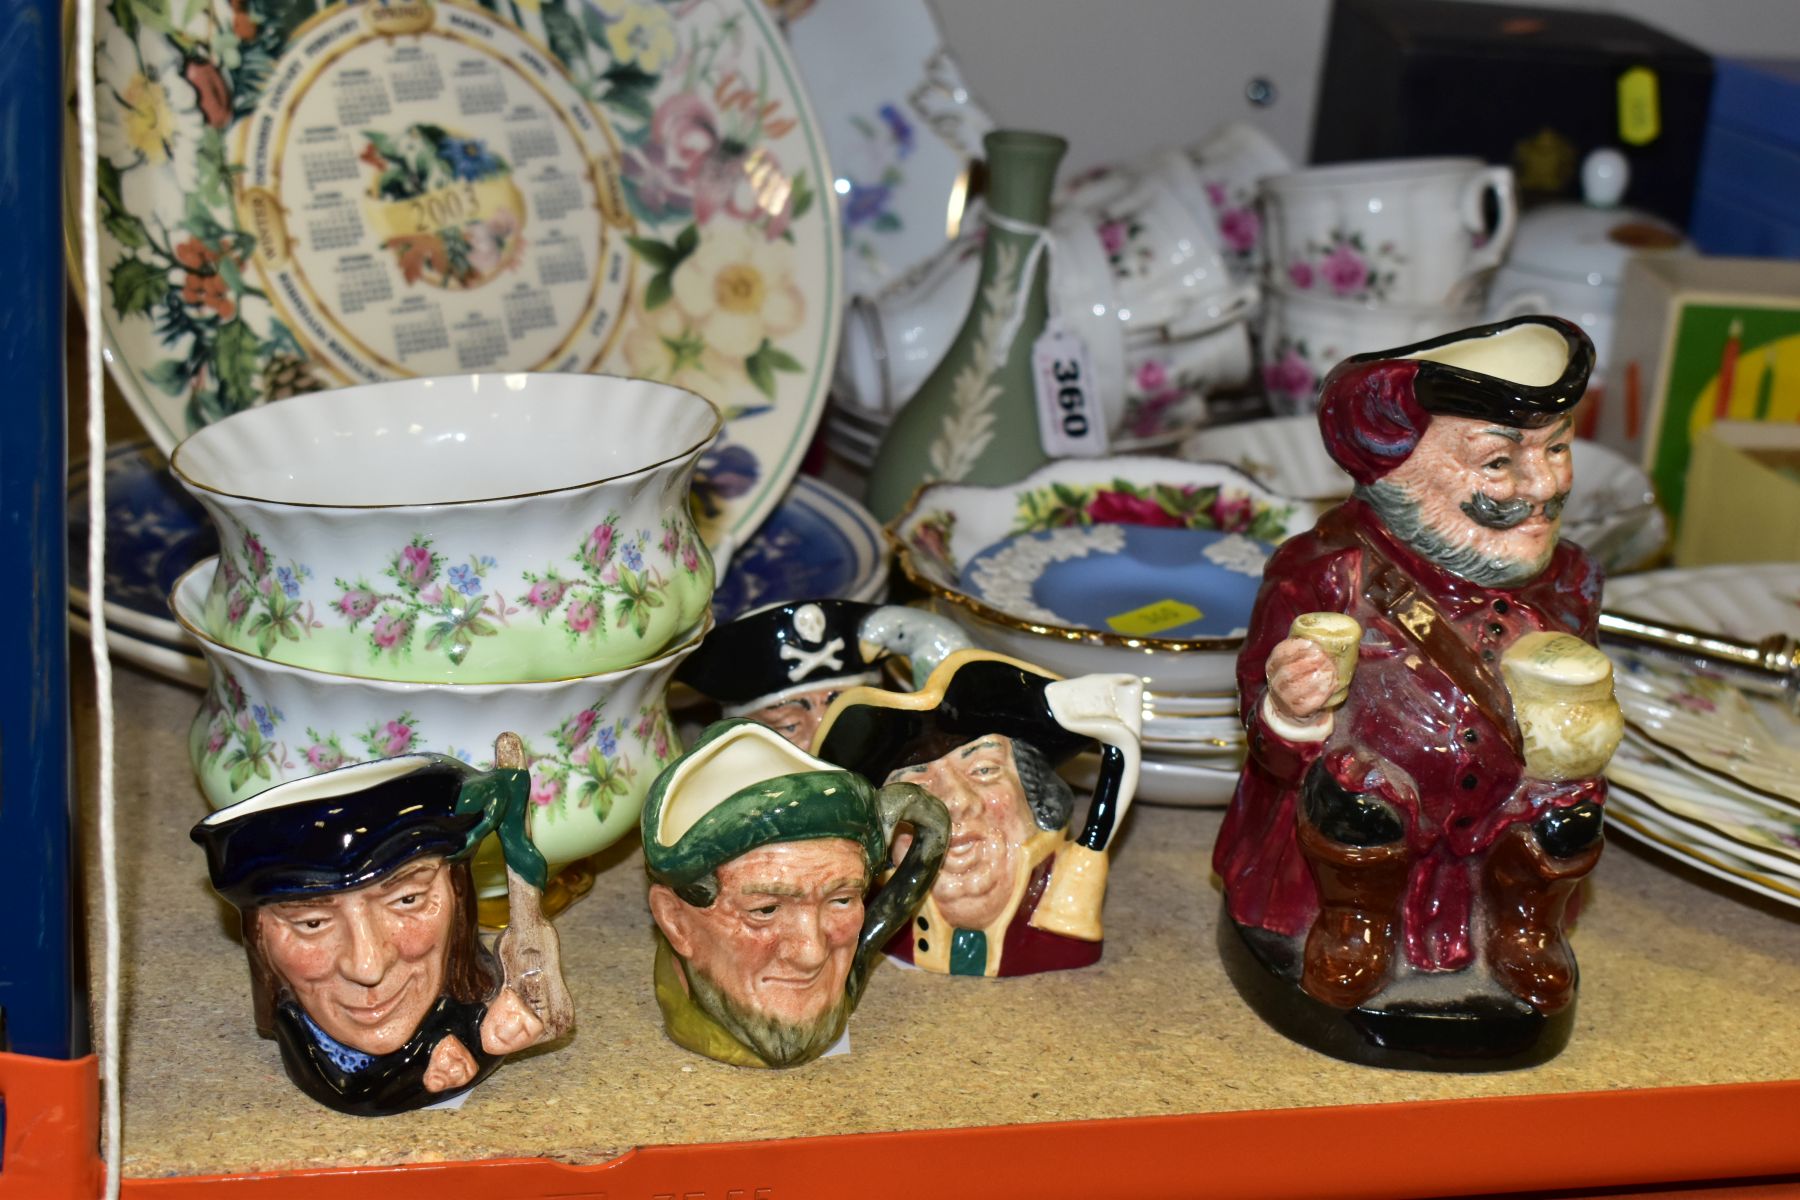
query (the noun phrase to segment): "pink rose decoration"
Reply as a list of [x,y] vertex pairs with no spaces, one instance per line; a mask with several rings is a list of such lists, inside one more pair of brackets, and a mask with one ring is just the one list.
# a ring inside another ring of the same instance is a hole
[[584,745],[575,749],[570,756],[570,764],[576,767],[585,766],[591,759],[593,755],[593,747],[589,745]]
[[255,536],[246,534],[244,545],[246,557],[251,567],[252,574],[260,576],[267,571],[267,553]]
[[441,586],[434,583],[431,587],[427,588],[419,594],[419,599],[423,604],[433,606],[443,603],[443,594]]
[[1362,290],[1368,279],[1368,267],[1361,257],[1350,245],[1339,243],[1320,263],[1321,274],[1337,295],[1347,295]]
[[616,537],[616,528],[610,523],[602,523],[594,528],[583,543],[582,558],[589,566],[597,566],[606,560],[609,556]]
[[1153,500],[1137,497],[1119,491],[1101,490],[1089,503],[1085,511],[1090,520],[1097,524],[1140,525],[1180,528],[1184,525],[1182,519],[1167,512]]
[[561,601],[568,588],[568,583],[560,580],[542,580],[533,584],[527,594],[526,602],[529,606],[542,612],[547,612],[555,608]]
[[661,547],[665,555],[673,557],[678,547],[679,538],[673,527],[664,530],[661,542]]
[[1288,275],[1291,282],[1298,288],[1304,290],[1311,289],[1315,281],[1315,274],[1311,265],[1303,261],[1296,261],[1289,266]]
[[239,591],[232,593],[227,602],[226,611],[226,618],[229,625],[236,626],[242,621],[247,612],[250,597],[248,593]]
[[1229,250],[1240,254],[1249,252],[1256,246],[1260,233],[1260,220],[1254,209],[1244,208],[1227,209],[1219,216],[1219,231]]
[[1116,256],[1125,248],[1127,236],[1125,222],[1118,220],[1108,220],[1096,228],[1105,251],[1109,257]]
[[1265,387],[1272,394],[1295,397],[1304,397],[1310,395],[1316,386],[1316,379],[1311,369],[1297,351],[1290,347],[1277,362],[1265,365],[1263,372]]
[[690,543],[683,546],[681,552],[681,561],[684,569],[690,573],[698,572],[699,565],[697,548],[694,544]]
[[420,546],[407,546],[401,550],[399,558],[399,575],[402,582],[408,583],[415,587],[423,587],[435,574],[432,567],[432,556],[428,548]]
[[382,649],[393,649],[406,639],[410,632],[410,625],[404,617],[385,614],[377,619],[371,631],[371,636],[376,646]]
[[1249,496],[1221,493],[1212,504],[1211,514],[1214,524],[1219,530],[1227,532],[1241,532],[1249,529],[1254,513],[1254,506]]
[[591,736],[597,717],[593,708],[581,711],[571,722],[569,736],[571,745],[579,745],[587,740]]
[[365,590],[353,589],[348,591],[335,602],[335,606],[344,616],[353,621],[359,621],[374,613],[377,601],[374,594]]
[[221,727],[211,732],[208,737],[206,747],[208,754],[216,754],[222,749],[228,739],[228,733]]
[[398,721],[388,721],[382,729],[385,740],[383,746],[384,753],[388,756],[400,755],[408,751],[413,741],[413,730],[408,726]]
[[596,607],[593,603],[577,599],[570,602],[565,611],[565,617],[570,629],[579,634],[591,631],[597,623],[598,615]]
[[532,803],[540,807],[550,806],[561,794],[563,785],[560,780],[537,776],[533,774],[529,796]]
[[659,760],[667,760],[671,755],[671,744],[666,730],[659,730],[656,735],[653,746],[653,756]]
[[1223,208],[1226,204],[1228,198],[1225,188],[1217,182],[1207,182],[1205,186],[1205,192],[1209,202],[1215,209]]
[[344,755],[337,752],[327,745],[315,744],[305,749],[305,757],[312,770],[320,772],[332,770],[344,765],[347,761]]
[[1153,395],[1162,391],[1169,383],[1169,377],[1165,364],[1156,360],[1147,360],[1136,370],[1135,381],[1140,391]]
[[642,714],[635,728],[635,734],[640,739],[648,738],[655,727],[656,717],[654,713],[646,711]]

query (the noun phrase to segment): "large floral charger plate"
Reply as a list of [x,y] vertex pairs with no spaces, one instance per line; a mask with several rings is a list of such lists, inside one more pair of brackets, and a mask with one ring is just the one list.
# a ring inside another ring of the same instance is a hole
[[787,52],[759,0],[421,0],[322,5],[314,0],[110,0],[101,11],[97,67],[102,108],[98,175],[105,331],[113,375],[160,447],[235,411],[302,392],[405,376],[487,371],[588,371],[661,379],[704,394],[726,413],[726,428],[702,462],[696,490],[711,544],[740,541],[779,503],[821,413],[839,326],[840,252],[823,140]]

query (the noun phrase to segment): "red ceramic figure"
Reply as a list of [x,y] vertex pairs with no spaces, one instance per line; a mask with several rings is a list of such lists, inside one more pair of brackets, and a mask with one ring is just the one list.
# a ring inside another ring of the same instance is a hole
[[1571,416],[1594,360],[1590,340],[1572,323],[1527,316],[1345,361],[1326,378],[1318,416],[1327,449],[1355,481],[1354,496],[1282,546],[1268,564],[1237,675],[1251,751],[1213,854],[1229,911],[1220,944],[1239,990],[1279,1030],[1329,1053],[1361,1062],[1440,1069],[1483,1069],[1540,1062],[1567,1043],[1577,975],[1563,929],[1570,896],[1601,854],[1602,770],[1621,732],[1608,661],[1593,646],[1600,606],[1601,574],[1578,545],[1558,542],[1560,512],[1571,485]]

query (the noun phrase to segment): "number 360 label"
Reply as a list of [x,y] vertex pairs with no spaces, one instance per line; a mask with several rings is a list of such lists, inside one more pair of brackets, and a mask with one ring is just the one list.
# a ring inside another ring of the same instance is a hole
[[1059,323],[1053,320],[1034,344],[1032,357],[1041,445],[1050,457],[1089,457],[1103,455],[1107,448],[1105,421],[1084,342]]

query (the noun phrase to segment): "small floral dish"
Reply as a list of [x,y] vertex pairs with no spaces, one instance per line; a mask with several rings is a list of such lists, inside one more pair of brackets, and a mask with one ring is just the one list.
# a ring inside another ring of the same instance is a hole
[[290,664],[347,675],[415,682],[498,683],[557,679],[609,671],[649,660],[702,618],[715,584],[712,557],[696,530],[688,499],[695,464],[720,427],[718,411],[698,395],[651,381],[575,375],[473,375],[389,382],[313,394],[233,415],[190,436],[170,457],[175,476],[200,500],[220,532],[221,555],[199,627],[232,649]]
[[922,488],[889,527],[901,568],[909,580],[932,596],[933,605],[964,624],[978,643],[1069,676],[1124,671],[1141,676],[1151,696],[1230,692],[1235,688],[1234,661],[1243,637],[1231,633],[1172,639],[1156,633],[1158,612],[1138,614],[1144,623],[1134,632],[1014,615],[970,591],[964,575],[978,554],[1004,539],[1067,529],[1141,525],[1170,530],[1205,530],[1271,544],[1311,525],[1318,507],[1274,493],[1232,467],[1152,458],[1115,457],[1056,462],[1013,484],[988,487],[936,483]]
[[817,479],[800,475],[783,502],[746,545],[737,550],[713,597],[714,618],[722,625],[752,609],[801,599],[840,598],[874,602],[885,593],[887,582],[887,551],[878,522],[860,505]]
[[770,9],[760,0],[602,0],[598,3],[289,3],[285,0],[179,5],[106,4],[97,12],[99,258],[107,282],[100,299],[110,373],[160,448],[234,412],[324,388],[460,372],[605,372],[669,382],[700,393],[725,413],[725,431],[699,468],[708,544],[746,538],[783,496],[823,409],[841,316],[841,248],[825,140]]
[[[154,642],[182,643],[187,637],[169,616],[167,598],[176,578],[203,558],[218,552],[217,536],[202,507],[172,479],[165,456],[148,442],[136,441],[111,446],[106,457],[106,527],[104,597],[108,627]],[[84,462],[70,470],[68,497],[69,604],[72,612],[87,614],[95,603],[86,580],[88,529],[88,468]]]
[[1135,635],[1151,634],[1176,639],[1243,636],[1261,579],[1263,567],[1274,547],[1245,535],[1209,529],[1102,524],[1070,526],[1010,536],[976,553],[959,573],[962,590],[1018,620]]
[[[706,618],[681,633],[659,656],[623,670],[543,682],[480,685],[392,682],[294,667],[225,645],[205,632],[202,622],[220,560],[208,559],[181,577],[170,600],[177,620],[198,643],[211,670],[211,683],[188,734],[190,759],[209,805],[219,809],[280,783],[354,763],[425,751],[447,754],[486,769],[496,722],[521,734],[532,779],[529,833],[552,869],[597,852],[635,828],[648,785],[681,750],[668,714],[665,693],[676,666],[697,647],[712,623]],[[484,895],[504,890],[504,876],[483,882]]]
[[[1660,554],[1668,538],[1668,523],[1656,501],[1650,479],[1640,467],[1600,443],[1579,439],[1572,442],[1575,482],[1563,512],[1562,537],[1582,545],[1609,574],[1637,570]],[[1212,427],[1190,436],[1180,447],[1180,457],[1193,462],[1217,462],[1233,465],[1280,494],[1317,501],[1334,501],[1349,496],[1352,481],[1326,454],[1315,416],[1307,414]]]
[[968,198],[971,166],[981,155],[981,140],[994,124],[967,89],[926,0],[837,0],[805,7],[786,21],[787,39],[818,115],[836,177],[832,182],[841,213],[846,293],[870,295],[956,237]]

